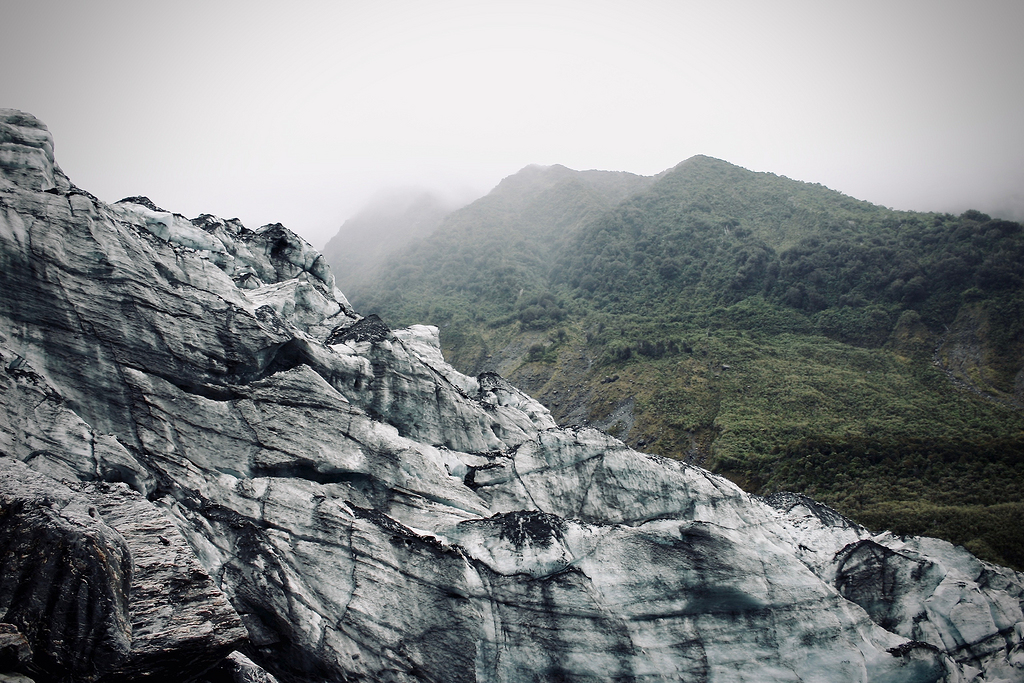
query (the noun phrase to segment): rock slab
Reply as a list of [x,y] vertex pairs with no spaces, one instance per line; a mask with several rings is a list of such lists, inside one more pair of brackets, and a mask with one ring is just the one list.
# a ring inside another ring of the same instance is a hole
[[248,637],[223,593],[216,587],[170,519],[138,493],[121,484],[71,482],[59,483],[10,458],[0,458],[0,619],[14,627],[26,642],[8,668],[41,678],[107,681],[160,680],[186,680],[213,666]]

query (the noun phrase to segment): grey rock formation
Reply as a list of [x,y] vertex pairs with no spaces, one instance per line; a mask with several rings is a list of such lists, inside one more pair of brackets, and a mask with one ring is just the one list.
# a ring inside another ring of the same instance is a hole
[[0,200],[0,451],[43,473],[86,481],[127,482],[170,518],[242,618],[253,659],[283,681],[918,681],[1023,681],[1024,575],[985,563],[944,542],[873,534],[806,498],[785,495],[764,502],[699,468],[636,452],[597,430],[560,430],[543,407],[496,375],[464,376],[443,362],[435,327],[395,330],[353,312],[315,251],[278,225],[251,231],[208,215],[192,222],[132,199],[110,207],[73,188],[56,166],[32,170],[49,139],[41,123],[8,111],[0,120],[25,132],[8,135]]
[[212,667],[246,639],[246,632],[223,593],[216,587],[169,518],[138,493],[121,484],[70,482],[62,484],[10,458],[0,458],[0,615],[22,633],[29,650],[19,651],[15,662],[7,667],[45,679],[97,680],[101,681],[186,680]]
[[246,656],[238,652],[233,652],[210,671],[206,673],[198,683],[278,683],[276,678],[254,663]]
[[53,141],[45,127],[32,115],[15,110],[5,109],[0,111],[0,171],[9,182],[29,190],[46,191],[56,188],[55,173],[56,169],[53,150]]
[[90,680],[118,667],[128,656],[133,644],[129,600],[133,572],[130,553],[123,536],[102,521],[90,500],[10,459],[0,462],[0,510],[3,514],[0,529],[0,577],[0,608],[5,622],[12,624],[25,636],[33,654],[31,669],[57,679],[69,675]]
[[11,672],[21,668],[28,668],[32,664],[33,653],[26,637],[14,625],[6,623],[0,623],[0,672]]

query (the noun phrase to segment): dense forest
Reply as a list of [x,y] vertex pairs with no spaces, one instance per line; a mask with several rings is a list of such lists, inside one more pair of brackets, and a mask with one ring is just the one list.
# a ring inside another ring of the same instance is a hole
[[[399,242],[407,242],[430,235],[459,203],[422,189],[408,188],[379,194],[357,214],[345,222],[340,231],[325,246],[322,253],[331,265],[339,287],[345,292],[368,278],[376,265],[390,254],[389,245]],[[388,235],[388,240],[381,239],[381,235]]]
[[556,167],[530,167],[502,182],[491,194],[450,215],[428,236],[382,260],[374,273],[345,292],[362,313],[378,313],[393,327],[418,322],[439,325],[446,357],[463,372],[498,371],[542,400],[561,423],[597,425],[642,450],[698,463],[761,495],[787,490],[809,494],[870,527],[945,537],[988,559],[1024,569],[1024,529],[1010,521],[1024,512],[1024,239],[1021,224],[970,211],[960,215],[892,211],[816,185],[743,169],[708,157],[695,157],[654,178]]

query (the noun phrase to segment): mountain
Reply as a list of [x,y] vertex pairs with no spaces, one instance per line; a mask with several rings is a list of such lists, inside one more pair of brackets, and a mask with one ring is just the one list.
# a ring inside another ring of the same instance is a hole
[[502,181],[490,194],[449,215],[429,237],[390,255],[371,277],[354,284],[347,292],[367,310],[385,310],[390,318],[447,320],[454,315],[493,318],[507,312],[513,303],[539,299],[546,302],[545,272],[552,264],[556,240],[650,183],[652,179],[630,174],[596,171],[577,172],[558,165],[549,167],[531,166]]
[[[634,447],[708,467],[760,496],[791,489],[820,499],[872,528],[941,536],[994,561],[1024,568],[1024,530],[1012,521],[1024,510],[1024,232],[1019,224],[970,211],[960,216],[892,211],[816,185],[746,170],[710,157],[694,157],[613,197],[590,189],[568,169],[557,170],[559,181],[536,186],[534,168],[511,177],[486,197],[450,216],[417,249],[393,255],[374,280],[351,291],[356,305],[397,325],[421,320],[441,327],[445,357],[463,372],[497,371],[544,403],[560,423],[599,426]],[[514,207],[503,202],[505,187],[521,188]]]
[[41,681],[172,680],[234,680],[266,680],[237,649],[282,681],[896,681],[1022,680],[1024,574],[976,559],[964,549],[940,540],[871,532],[805,496],[783,493],[764,500],[697,466],[642,453],[595,429],[558,427],[547,409],[494,373],[465,376],[443,360],[436,326],[390,329],[376,316],[357,314],[337,288],[324,257],[280,224],[253,229],[208,215],[189,220],[136,196],[109,206],[72,184],[53,161],[53,141],[42,122],[20,111],[0,110],[0,596],[0,676]]
[[432,233],[446,216],[459,207],[458,202],[445,199],[429,191],[409,188],[395,190],[378,195],[358,213],[343,224],[339,231],[326,245],[322,253],[335,274],[339,288],[346,291],[366,278],[396,248],[427,236]]

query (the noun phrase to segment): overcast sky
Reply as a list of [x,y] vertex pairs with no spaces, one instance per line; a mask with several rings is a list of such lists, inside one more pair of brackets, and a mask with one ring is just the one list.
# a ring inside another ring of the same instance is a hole
[[893,208],[960,212],[968,207],[1024,220],[1024,1],[902,2],[687,2],[679,0],[410,1],[306,2],[61,2],[0,0],[0,105],[29,111],[46,122],[55,138],[57,160],[76,184],[109,202],[137,193],[190,218],[204,212],[241,219],[249,227],[280,221],[319,247],[381,187],[418,184],[452,192],[485,191],[531,162],[655,174],[695,154],[708,154],[748,168],[821,184]]

